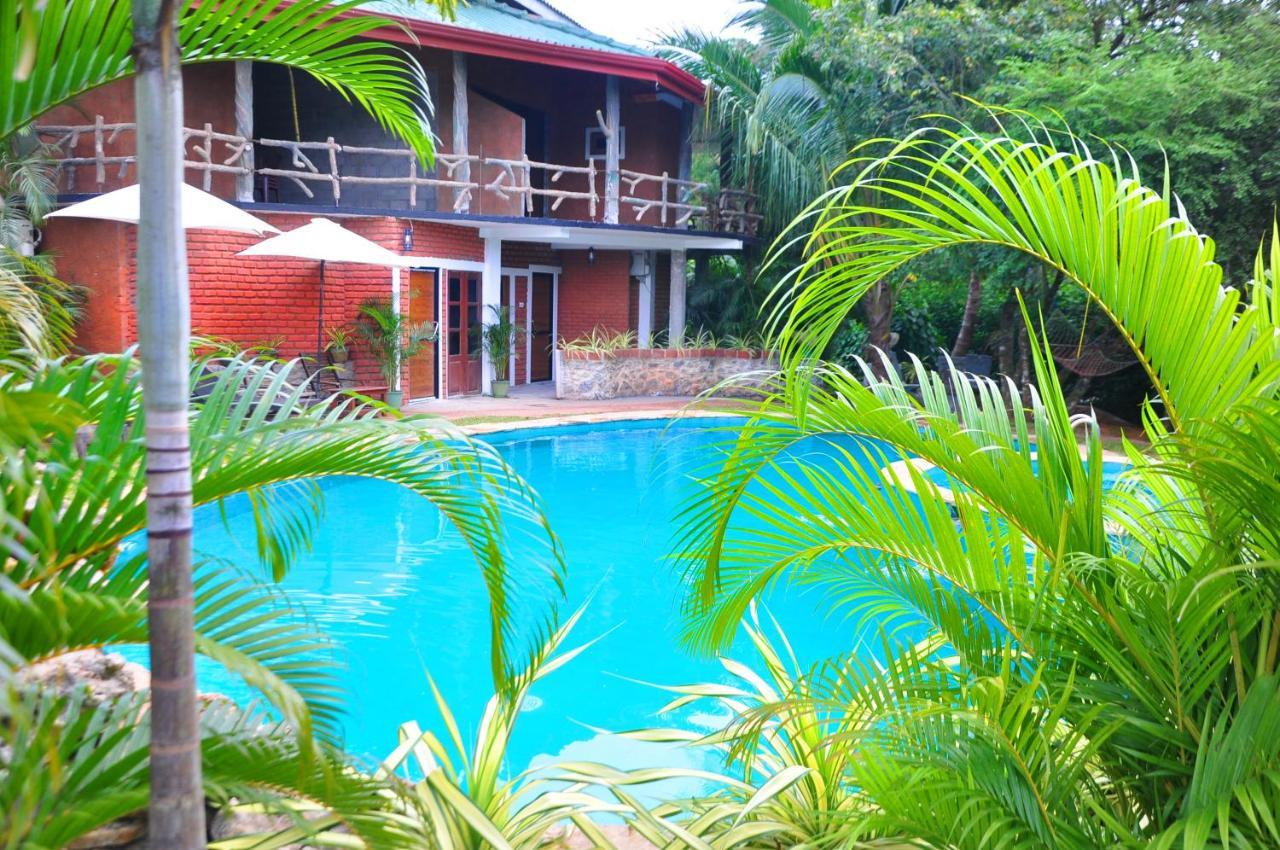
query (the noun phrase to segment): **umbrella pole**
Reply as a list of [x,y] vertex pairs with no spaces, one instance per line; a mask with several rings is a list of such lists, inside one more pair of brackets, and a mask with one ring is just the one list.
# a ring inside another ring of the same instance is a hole
[[323,330],[324,310],[325,271],[326,263],[322,259],[320,263],[319,296],[317,323],[316,350],[317,354],[317,368],[321,368],[325,365],[324,358]]

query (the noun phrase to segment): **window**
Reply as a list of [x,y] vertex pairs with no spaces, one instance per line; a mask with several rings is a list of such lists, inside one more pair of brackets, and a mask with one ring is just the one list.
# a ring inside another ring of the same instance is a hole
[[[604,160],[606,156],[606,138],[602,129],[598,127],[587,127],[586,132],[586,146],[585,155],[588,160]],[[626,127],[619,127],[619,161],[626,157]]]

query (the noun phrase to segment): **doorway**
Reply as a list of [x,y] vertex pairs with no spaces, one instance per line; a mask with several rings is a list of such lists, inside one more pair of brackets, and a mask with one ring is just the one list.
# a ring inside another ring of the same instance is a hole
[[529,375],[531,382],[548,381],[552,379],[552,362],[555,344],[555,275],[545,272],[532,273],[529,301],[530,320],[529,347],[530,366]]
[[[439,302],[438,281],[438,272],[434,270],[419,271],[415,270],[409,273],[408,317],[411,324],[437,321],[437,306]],[[438,396],[438,364],[437,343],[430,343],[418,354],[408,359],[408,398],[413,399],[424,399]]]
[[448,396],[479,393],[481,387],[480,327],[481,323],[481,275],[475,272],[449,272],[447,291],[447,349],[446,382]]

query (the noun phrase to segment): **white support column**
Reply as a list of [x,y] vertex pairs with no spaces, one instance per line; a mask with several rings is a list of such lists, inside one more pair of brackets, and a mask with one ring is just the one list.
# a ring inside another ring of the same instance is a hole
[[[401,302],[401,268],[393,268],[391,274],[391,304],[393,313],[399,315],[402,309]],[[400,368],[397,369],[395,379],[392,386],[388,387],[390,391],[401,391],[401,375],[403,371],[403,364],[400,364]]]
[[[519,276],[511,273],[508,277],[508,296],[507,300],[509,316],[512,323],[516,322],[518,310],[517,293]],[[511,385],[515,385],[519,382],[517,377],[516,368],[517,353],[514,345],[509,357],[507,374]]]
[[641,349],[647,349],[651,347],[651,339],[653,332],[654,302],[654,271],[653,256],[651,252],[636,252],[644,257],[646,273],[637,277],[638,288],[637,346]]
[[606,81],[606,100],[605,123],[606,146],[605,203],[604,222],[616,225],[619,221],[620,175],[620,92],[619,79],[611,74]]
[[[484,265],[481,284],[482,296],[481,301],[480,322],[483,326],[493,321],[493,308],[501,305],[501,255],[502,239],[489,236],[484,242]],[[486,351],[482,356],[482,393],[488,395],[492,393],[493,367],[491,358]]]
[[669,346],[677,345],[685,330],[686,323],[687,285],[687,252],[683,249],[673,249],[670,253],[670,283],[668,329]]
[[[452,70],[453,103],[452,116],[452,154],[466,156],[469,152],[469,109],[468,94],[469,90],[467,56],[457,51],[453,52]],[[469,212],[471,197],[468,190],[462,189],[455,192],[454,212]],[[470,164],[464,161],[454,173],[457,180],[468,183],[471,178]]]
[[235,81],[234,94],[235,134],[248,140],[241,156],[241,165],[246,169],[246,173],[236,174],[236,200],[242,202],[252,202],[254,198],[253,190],[254,176],[254,148],[252,142],[254,132],[253,109],[252,61],[236,61],[234,65]]

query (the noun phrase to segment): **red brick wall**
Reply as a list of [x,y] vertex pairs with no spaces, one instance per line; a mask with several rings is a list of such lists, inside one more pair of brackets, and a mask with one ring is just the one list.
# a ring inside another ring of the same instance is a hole
[[[412,223],[414,234],[414,242],[413,255],[483,262],[484,243],[475,228],[418,221]],[[402,254],[403,222],[399,228],[400,239],[391,249]]]
[[559,253],[546,243],[514,242],[504,242],[502,248],[501,263],[504,268],[528,268],[532,265],[558,266],[560,262]]
[[561,338],[569,340],[588,333],[598,326],[612,332],[634,329],[629,313],[630,253],[626,251],[611,251],[597,250],[595,265],[587,265],[585,251],[560,251],[562,270],[559,286],[558,333]]
[[86,302],[83,316],[77,327],[76,344],[88,352],[119,351],[127,345],[132,319],[131,263],[132,227],[112,222],[81,219],[53,218],[46,223],[41,248],[55,257],[56,272],[60,278],[86,288]]
[[[314,353],[319,289],[319,264],[313,261],[268,257],[236,257],[238,252],[260,240],[252,235],[199,230],[187,232],[193,332],[226,338],[245,345],[279,340],[282,356]],[[76,342],[87,351],[117,351],[136,341],[136,316],[132,307],[136,293],[135,227],[85,220],[63,219],[50,222],[45,245],[60,256],[57,269],[64,278],[90,288],[90,300]],[[391,270],[383,267],[333,263],[326,268],[324,319],[325,329],[353,321],[360,303],[369,298],[391,298]],[[473,229],[414,221],[415,254],[480,261],[484,249]],[[341,225],[400,254],[405,222],[395,218],[340,218]],[[376,363],[358,344],[352,354],[357,378],[360,382],[381,383]],[[267,213],[260,216],[285,231],[308,223],[311,215]],[[402,298],[408,298],[409,274],[402,274]]]
[[[188,254],[190,269],[192,324],[194,333],[224,337],[243,344],[279,342],[279,354],[289,357],[314,353],[316,345],[316,323],[319,306],[319,263],[312,261],[278,257],[238,257],[234,254],[261,239],[255,236],[212,231],[189,231]],[[359,304],[370,298],[390,299],[392,270],[378,266],[328,263],[325,273],[323,325],[325,329],[353,322]],[[403,229],[395,218],[341,218],[342,226],[399,253]],[[358,344],[353,352],[357,381],[382,384],[375,361]],[[301,226],[311,219],[306,215],[267,214],[261,217],[285,231]],[[407,287],[407,275],[402,275],[402,285]]]

